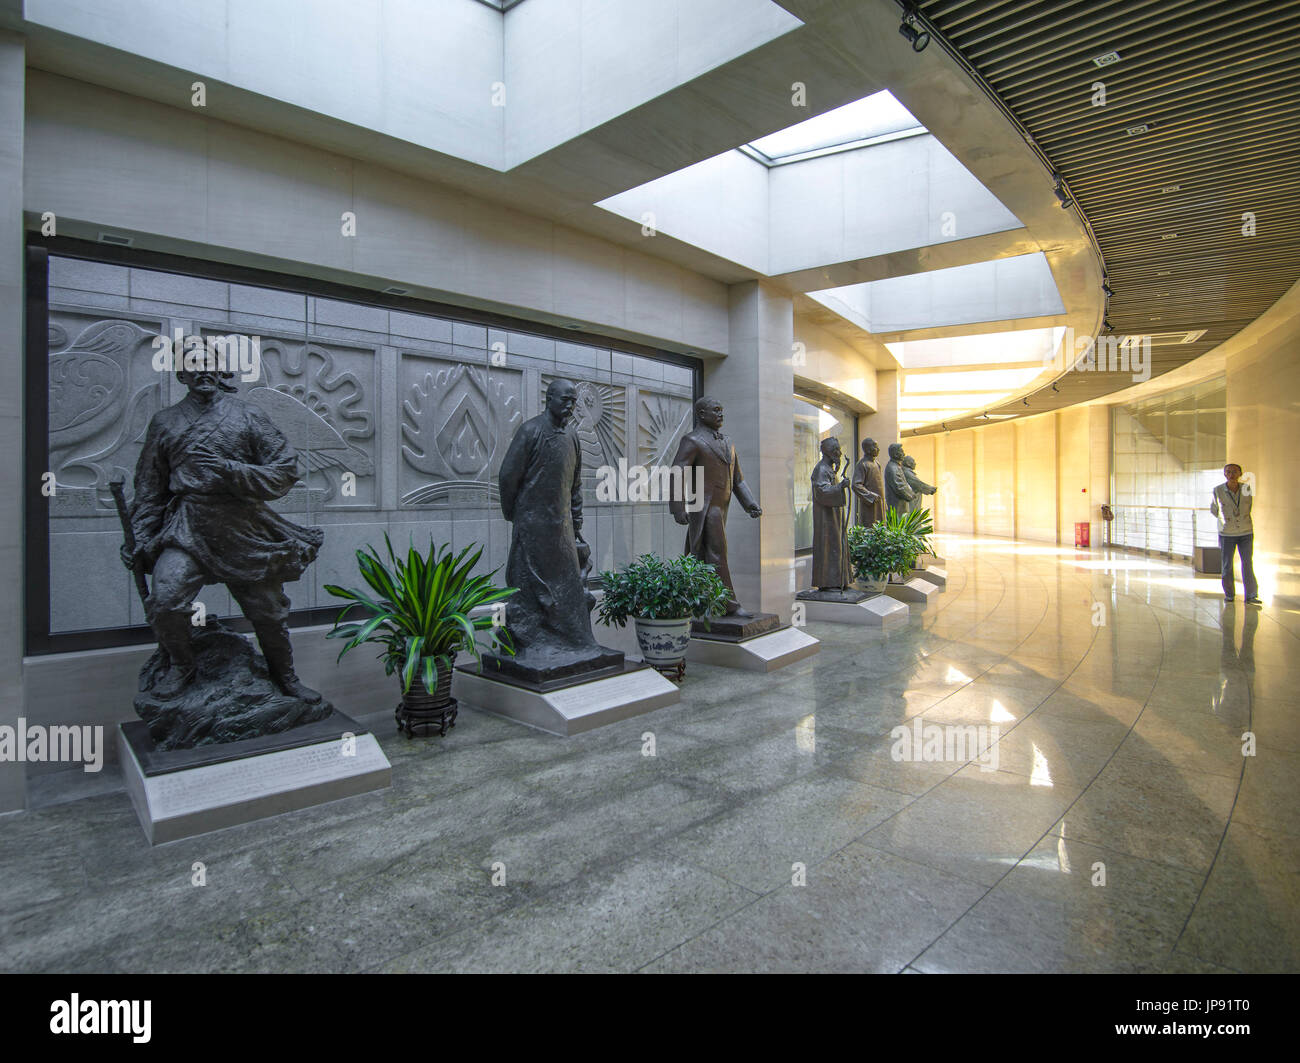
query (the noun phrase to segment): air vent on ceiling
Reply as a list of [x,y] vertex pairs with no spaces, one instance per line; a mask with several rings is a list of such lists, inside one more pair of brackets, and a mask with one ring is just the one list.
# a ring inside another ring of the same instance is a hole
[[1126,336],[1120,342],[1120,346],[1149,340],[1152,347],[1181,345],[1196,342],[1206,333],[1205,329],[1189,331],[1165,332],[1146,333]]
[[119,234],[107,232],[100,232],[98,236],[98,242],[115,246],[129,247],[133,246],[133,238]]
[[1094,57],[1090,60],[1095,66],[1099,68],[1114,64],[1120,60],[1119,54],[1115,51],[1110,51]]
[[1124,132],[1129,136],[1135,136],[1144,134],[1150,130],[1150,125],[1145,124],[1139,124],[1125,128]]

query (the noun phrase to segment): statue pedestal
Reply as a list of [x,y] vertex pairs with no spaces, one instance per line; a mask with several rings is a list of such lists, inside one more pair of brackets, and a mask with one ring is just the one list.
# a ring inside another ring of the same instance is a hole
[[899,601],[911,604],[927,604],[931,598],[940,593],[940,588],[933,583],[913,576],[903,583],[890,583],[886,586],[885,594]]
[[844,589],[832,590],[816,589],[799,592],[796,596],[799,601],[839,604],[856,604],[868,597],[868,592],[852,588],[842,588]]
[[616,674],[600,677],[582,676],[541,687],[510,678],[505,674],[480,674],[476,664],[458,665],[453,675],[453,693],[462,705],[508,718],[556,735],[570,736],[679,702],[681,695],[679,688],[654,669],[643,664],[625,662]]
[[[337,710],[327,719],[269,736],[171,751],[157,751],[142,720],[118,725],[119,755],[128,794],[150,844],[169,842],[391,786],[391,765],[371,733]],[[350,743],[342,739],[345,732],[356,736]]]
[[756,635],[742,638],[731,638],[707,634],[693,634],[688,645],[687,661],[760,672],[769,672],[784,667],[818,652],[821,645],[816,638],[799,629],[787,626]]
[[826,601],[799,598],[804,602],[805,616],[810,621],[854,624],[872,627],[886,631],[908,624],[911,613],[908,605],[887,595],[876,594],[855,603]]
[[931,566],[914,569],[913,577],[932,583],[941,590],[946,590],[947,577],[945,568]]

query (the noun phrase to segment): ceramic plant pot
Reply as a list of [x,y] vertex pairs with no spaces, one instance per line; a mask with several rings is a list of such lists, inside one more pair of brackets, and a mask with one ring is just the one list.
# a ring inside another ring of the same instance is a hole
[[669,619],[654,619],[635,617],[635,628],[640,650],[645,661],[662,673],[680,676],[684,671],[684,660],[690,637],[691,618]]

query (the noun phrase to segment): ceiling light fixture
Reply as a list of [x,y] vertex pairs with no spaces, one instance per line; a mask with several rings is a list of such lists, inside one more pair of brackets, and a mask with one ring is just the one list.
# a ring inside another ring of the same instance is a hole
[[1052,391],[1059,394],[1059,389],[1057,383],[1053,382],[1051,386]]
[[1102,289],[1103,291],[1108,298],[1114,296],[1114,290],[1103,280]]
[[1108,319],[1104,319],[1103,323],[1103,327],[1105,331],[1109,333],[1114,331],[1114,327]]
[[905,10],[899,32],[911,45],[914,52],[922,52],[930,42],[930,35],[928,31],[918,26],[915,10],[909,5]]
[[1113,50],[1094,57],[1090,60],[1095,66],[1101,68],[1112,64],[1118,62],[1121,58],[1117,52]]
[[1065,190],[1062,179],[1059,174],[1053,174],[1054,182],[1054,193],[1060,202],[1062,209],[1068,209],[1072,203],[1072,199]]

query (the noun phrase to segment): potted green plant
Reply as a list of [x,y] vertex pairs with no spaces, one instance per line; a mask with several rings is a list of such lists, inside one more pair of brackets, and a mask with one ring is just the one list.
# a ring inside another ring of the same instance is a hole
[[441,735],[455,722],[456,704],[450,693],[453,668],[457,652],[465,651],[480,659],[475,633],[489,630],[493,649],[512,654],[508,634],[488,615],[471,616],[475,609],[506,599],[516,588],[499,588],[491,582],[497,571],[485,575],[471,576],[483,550],[472,544],[454,556],[446,544],[436,547],[431,539],[427,557],[411,546],[406,558],[398,558],[386,532],[387,563],[371,545],[355,552],[358,570],[375,597],[363,591],[325,584],[328,593],[348,601],[327,637],[347,639],[338,657],[366,642],[379,643],[386,674],[400,673],[401,701],[396,714],[399,726],[410,738],[416,727],[438,727]]
[[922,544],[908,526],[905,519],[907,515],[901,515],[891,508],[884,519],[869,526],[854,526],[849,529],[849,554],[855,578],[863,583],[866,589],[875,593],[882,593],[891,577],[902,577],[911,572],[920,553]]
[[[898,514],[890,508],[886,515],[887,520],[892,517],[898,527],[914,537],[918,546],[918,558],[931,552],[929,539],[934,530],[930,509],[917,509],[904,514]],[[915,568],[919,560],[913,563]]]
[[646,553],[620,572],[602,571],[600,580],[604,593],[598,608],[598,618],[603,622],[623,628],[630,617],[634,620],[639,647],[645,660],[662,673],[678,679],[683,677],[692,621],[724,615],[730,594],[713,566],[688,555],[666,561]]

